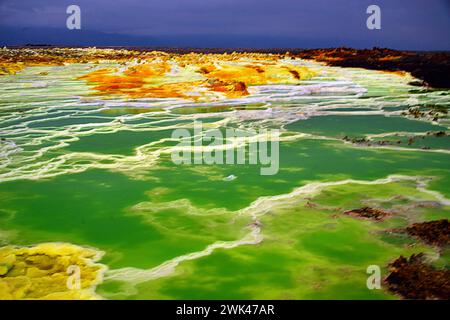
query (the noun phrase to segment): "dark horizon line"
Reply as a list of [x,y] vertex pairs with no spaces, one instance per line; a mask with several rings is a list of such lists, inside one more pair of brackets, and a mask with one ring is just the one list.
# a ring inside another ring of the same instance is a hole
[[131,45],[66,45],[31,43],[16,45],[9,45],[0,43],[0,47],[11,49],[27,49],[34,48],[38,49],[53,48],[79,48],[116,49],[140,50],[144,51],[148,50],[159,51],[183,51],[183,53],[195,52],[200,53],[205,53],[209,51],[213,53],[252,52],[271,53],[292,53],[305,51],[320,50],[342,49],[363,50],[388,50],[401,52],[422,53],[450,53],[450,50],[422,50],[400,49],[395,48],[374,46],[370,47],[335,46],[325,47],[246,47],[209,47],[187,46],[167,46]]

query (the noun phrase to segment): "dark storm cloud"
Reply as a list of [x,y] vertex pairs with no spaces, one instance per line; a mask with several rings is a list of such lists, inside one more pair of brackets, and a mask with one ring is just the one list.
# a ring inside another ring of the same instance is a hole
[[[369,46],[373,45],[420,49],[450,49],[450,8],[448,0],[384,0],[380,1],[370,0],[224,0],[114,0],[69,0],[0,0],[0,26],[36,28],[40,27],[65,28],[66,15],[65,10],[69,4],[78,4],[82,11],[82,29],[91,31],[153,37],[158,36],[204,36],[217,36],[258,37],[262,39],[266,36],[269,42],[278,37],[292,41],[292,46],[302,46],[302,43],[316,43],[325,46],[345,45],[352,46]],[[371,4],[380,5],[382,12],[382,30],[370,31],[366,28],[366,7]]]

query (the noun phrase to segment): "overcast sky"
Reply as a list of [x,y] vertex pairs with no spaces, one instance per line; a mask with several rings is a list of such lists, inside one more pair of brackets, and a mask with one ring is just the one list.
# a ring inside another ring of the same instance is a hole
[[[69,4],[76,4],[81,7],[82,31],[110,33],[150,37],[172,37],[187,36],[200,38],[204,35],[204,41],[208,42],[213,35],[218,39],[235,36],[262,39],[267,36],[267,42],[283,38],[287,44],[297,48],[312,42],[324,47],[340,45],[355,46],[382,46],[409,49],[450,50],[450,0],[146,0],[0,0],[0,27],[16,27],[29,30],[47,28],[65,29],[67,16],[66,9]],[[381,30],[371,30],[366,29],[367,7],[371,4],[380,5],[382,17]],[[92,45],[96,44],[96,36],[92,34]]]

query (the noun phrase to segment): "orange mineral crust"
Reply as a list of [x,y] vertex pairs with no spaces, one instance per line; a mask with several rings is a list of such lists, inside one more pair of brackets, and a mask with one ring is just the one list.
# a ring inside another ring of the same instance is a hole
[[288,62],[275,55],[238,53],[228,54],[202,54],[194,53],[182,55],[153,52],[149,54],[143,55],[141,59],[129,61],[118,67],[112,67],[91,72],[78,79],[87,81],[98,94],[119,94],[134,98],[179,98],[197,101],[207,101],[230,98],[237,98],[249,95],[249,86],[273,84],[298,84],[303,80],[313,77],[315,73],[305,67]]

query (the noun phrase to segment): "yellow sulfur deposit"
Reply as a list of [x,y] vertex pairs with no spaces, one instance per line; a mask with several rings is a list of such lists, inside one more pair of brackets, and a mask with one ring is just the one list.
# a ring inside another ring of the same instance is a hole
[[0,62],[0,75],[9,75],[14,74],[20,71],[25,68],[25,65],[22,63],[2,62]]
[[102,280],[102,276],[106,269],[104,265],[96,263],[101,257],[102,253],[96,250],[65,243],[45,243],[30,247],[24,247],[8,246],[0,248],[0,299],[97,299],[102,298],[95,294],[95,288]]

